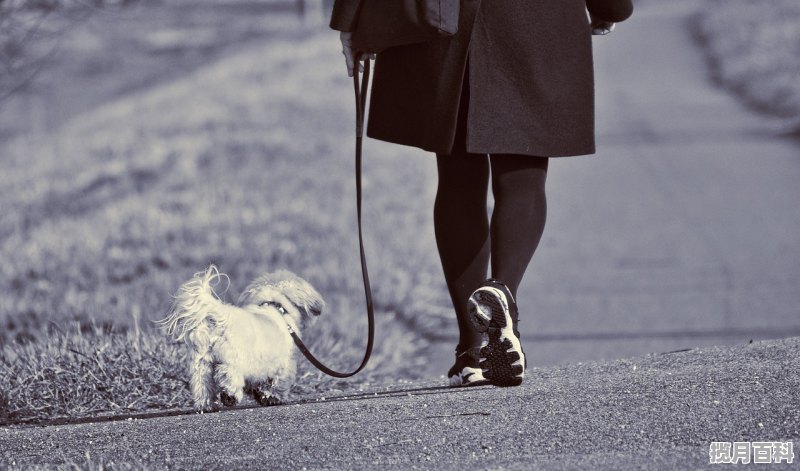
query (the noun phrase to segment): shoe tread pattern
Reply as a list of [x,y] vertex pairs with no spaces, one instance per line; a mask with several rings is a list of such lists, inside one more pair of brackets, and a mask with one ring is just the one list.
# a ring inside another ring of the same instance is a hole
[[498,297],[489,290],[480,290],[475,294],[476,302],[490,308],[492,315],[487,327],[480,317],[474,314],[473,319],[476,325],[480,324],[485,326],[483,330],[487,338],[486,343],[481,349],[481,360],[479,364],[484,373],[484,377],[492,384],[499,386],[516,386],[522,383],[524,375],[524,368],[521,359],[520,351],[516,350],[511,340],[503,335],[503,330],[509,331],[518,338],[518,334],[511,329],[506,330],[508,323],[506,308]]

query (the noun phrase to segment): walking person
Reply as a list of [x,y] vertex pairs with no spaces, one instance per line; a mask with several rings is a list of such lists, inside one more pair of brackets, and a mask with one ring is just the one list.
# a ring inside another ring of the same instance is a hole
[[[549,158],[593,154],[595,150],[592,34],[606,34],[614,29],[614,22],[626,19],[632,11],[631,0],[462,0],[458,32],[452,37],[388,49],[377,55],[367,131],[368,137],[420,148],[437,154],[438,186],[433,213],[436,240],[445,278],[458,321],[459,335],[454,364],[448,373],[451,386],[486,384],[510,386],[521,384],[527,364],[518,333],[519,311],[515,300],[518,287],[542,236],[546,217],[546,180]],[[365,56],[351,45],[350,32],[358,30],[357,13],[361,2],[386,0],[335,0],[330,26],[340,32],[349,74],[355,74]],[[490,218],[486,209],[490,182],[495,202]]]

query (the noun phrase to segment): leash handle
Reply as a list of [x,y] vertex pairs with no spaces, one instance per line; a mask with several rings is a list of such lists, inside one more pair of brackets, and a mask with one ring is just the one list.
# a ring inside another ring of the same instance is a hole
[[349,372],[339,372],[331,369],[318,360],[308,349],[294,330],[289,328],[290,333],[296,345],[301,352],[314,366],[327,375],[338,378],[348,378],[360,372],[367,364],[372,352],[374,341],[374,308],[364,247],[362,229],[362,192],[361,183],[362,149],[367,93],[370,75],[370,58],[364,60],[363,79],[359,80],[359,74],[356,69],[353,73],[356,108],[356,131],[355,154],[356,192],[356,202],[360,256],[367,311],[368,327],[368,336],[366,350],[361,363],[356,370]]

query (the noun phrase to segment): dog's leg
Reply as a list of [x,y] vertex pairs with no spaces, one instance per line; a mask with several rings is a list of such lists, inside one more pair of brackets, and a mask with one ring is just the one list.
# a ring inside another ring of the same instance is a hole
[[196,352],[192,363],[191,372],[191,381],[190,385],[194,403],[197,409],[205,411],[212,411],[216,409],[214,402],[216,395],[215,384],[213,378],[214,374],[213,357],[207,350],[203,352]]
[[221,390],[220,396],[222,401],[225,406],[230,407],[234,406],[243,399],[243,390],[245,385],[245,381],[243,376],[232,371],[224,365],[218,365],[215,375],[217,383]]
[[260,405],[265,406],[279,405],[282,402],[281,399],[273,395],[272,391],[273,383],[273,379],[268,379],[268,380],[253,384],[252,389],[253,397]]
[[258,403],[264,406],[273,406],[284,403],[289,397],[289,391],[292,387],[294,381],[278,378],[272,378],[268,381],[260,384],[261,387],[254,388],[253,395]]

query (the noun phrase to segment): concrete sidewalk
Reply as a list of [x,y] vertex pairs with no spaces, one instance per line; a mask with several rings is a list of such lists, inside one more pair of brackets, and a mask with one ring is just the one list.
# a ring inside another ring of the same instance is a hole
[[[708,469],[710,442],[759,441],[800,443],[800,355],[800,338],[733,347],[715,348],[605,362],[533,369],[524,385],[514,388],[486,387],[451,389],[433,383],[401,384],[349,397],[332,397],[315,402],[275,407],[231,410],[219,413],[42,427],[0,428],[0,468],[28,469],[36,465],[48,469],[68,462],[89,470],[128,464],[134,469],[660,469]],[[785,462],[774,469],[792,469]]]
[[[596,156],[552,160],[548,178],[549,212],[544,237],[519,291],[524,347],[532,364],[545,365],[670,351],[702,345],[727,345],[758,339],[800,335],[800,161],[800,141],[775,135],[763,118],[741,107],[735,98],[718,89],[708,79],[708,69],[699,47],[692,39],[687,20],[703,2],[693,0],[647,3],[610,35],[594,38],[597,100],[598,151]],[[437,367],[444,372],[451,363],[456,339],[436,347]]]

